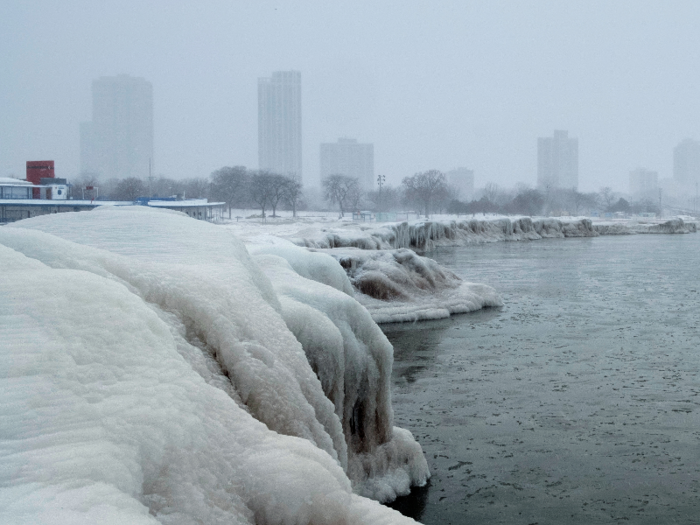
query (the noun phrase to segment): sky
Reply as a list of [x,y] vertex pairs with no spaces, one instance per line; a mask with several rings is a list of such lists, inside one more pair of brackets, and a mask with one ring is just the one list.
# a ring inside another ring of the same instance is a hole
[[658,171],[660,179],[673,176],[673,147],[685,137],[700,139],[700,1],[514,1],[263,1],[61,1],[4,0],[0,5],[0,176],[24,176],[26,160],[56,160],[56,177],[76,178],[80,169],[79,123],[91,120],[91,82],[98,77],[122,74],[144,77],[154,89],[155,174],[175,178],[206,177],[221,166],[242,165],[257,169],[257,79],[279,70],[301,70],[304,184],[318,184],[320,143],[348,137],[375,144],[375,171],[397,185],[403,177],[429,169],[449,170],[460,165],[474,170],[477,188],[491,181],[505,187],[536,184],[537,138],[563,128],[579,140],[579,190],[594,191],[605,185],[627,192],[630,171],[640,166]]

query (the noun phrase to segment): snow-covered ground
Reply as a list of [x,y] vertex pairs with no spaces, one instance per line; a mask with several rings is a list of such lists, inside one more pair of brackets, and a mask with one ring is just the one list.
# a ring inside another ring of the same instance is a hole
[[369,499],[388,500],[426,482],[429,475],[423,452],[408,431],[394,427],[389,386],[393,349],[365,309],[353,299],[348,277],[334,258],[286,243],[279,246],[261,239],[249,252],[229,228],[194,220],[175,212],[144,209],[102,209],[91,212],[43,216],[0,228],[0,346],[3,402],[0,406],[0,523],[399,523],[409,520]]

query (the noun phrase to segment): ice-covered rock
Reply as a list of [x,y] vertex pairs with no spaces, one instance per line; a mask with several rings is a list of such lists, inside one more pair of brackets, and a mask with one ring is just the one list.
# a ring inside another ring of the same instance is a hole
[[0,350],[2,375],[0,505],[3,523],[193,523],[364,523],[404,521],[399,514],[354,494],[352,490],[386,500],[429,475],[420,448],[408,432],[393,428],[388,383],[391,361],[383,335],[347,292],[339,273],[307,270],[318,278],[308,290],[298,283],[313,283],[276,255],[250,257],[244,246],[227,230],[174,213],[151,210],[102,210],[93,212],[44,216],[0,228]]
[[345,270],[357,292],[356,299],[366,307],[377,323],[402,322],[444,318],[452,314],[471,312],[485,307],[502,306],[502,301],[494,289],[486,285],[467,282],[429,258],[423,257],[408,249],[370,251],[353,248],[340,248],[323,251],[336,259]]

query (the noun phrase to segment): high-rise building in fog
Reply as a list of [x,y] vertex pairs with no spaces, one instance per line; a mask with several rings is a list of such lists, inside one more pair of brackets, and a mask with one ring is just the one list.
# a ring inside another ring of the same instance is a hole
[[578,189],[578,139],[568,137],[568,131],[560,130],[555,130],[553,137],[544,137],[538,138],[538,174],[537,183],[539,188],[555,188]]
[[112,77],[102,77],[92,82],[92,121],[80,124],[81,158],[81,172],[95,174],[105,178],[123,178],[132,177],[147,178],[153,166],[153,92],[151,83],[142,78],[120,75]]
[[458,167],[447,172],[446,176],[448,184],[456,189],[459,194],[453,197],[463,201],[467,201],[472,199],[474,192],[474,171],[463,167]]
[[700,181],[700,142],[690,139],[683,139],[674,149],[673,155],[674,165],[674,179],[683,186],[693,185]]
[[659,182],[658,181],[658,172],[649,170],[644,168],[638,168],[630,172],[629,177],[629,182],[630,194],[634,200],[655,199],[658,197]]
[[259,168],[284,175],[292,176],[301,182],[302,178],[301,100],[301,73],[297,71],[281,71],[273,72],[271,78],[258,78],[258,140]]
[[374,182],[374,144],[363,144],[354,139],[341,138],[335,143],[321,143],[320,148],[320,175],[322,180],[330,175],[339,174],[357,178],[364,190],[373,190]]

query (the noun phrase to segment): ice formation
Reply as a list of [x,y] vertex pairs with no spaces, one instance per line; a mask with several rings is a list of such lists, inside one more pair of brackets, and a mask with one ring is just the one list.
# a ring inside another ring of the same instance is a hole
[[634,221],[616,222],[603,222],[594,224],[594,229],[601,235],[619,235],[642,234],[684,234],[697,232],[697,224],[694,222],[686,222],[679,218],[675,218],[661,223],[655,222],[638,222]]
[[583,218],[567,220],[548,218],[540,218],[534,219],[529,217],[511,218],[502,217],[483,220],[475,219],[420,221],[389,223],[377,226],[355,228],[307,229],[290,236],[290,240],[300,245],[315,248],[325,248],[354,247],[367,250],[409,248],[419,251],[427,251],[437,246],[457,246],[475,243],[505,241],[534,240],[543,238],[594,237],[599,234],[594,230],[591,220]]
[[366,312],[349,294],[349,285],[323,254],[308,254],[296,247],[284,256],[260,253],[251,258],[244,246],[227,230],[163,210],[106,210],[40,217],[0,228],[0,332],[2,363],[2,403],[0,516],[3,523],[398,523],[410,520],[358,494],[386,500],[428,479],[427,465],[419,446],[407,431],[393,427],[389,388],[392,348]]
[[337,260],[347,273],[357,292],[356,299],[366,307],[376,322],[380,323],[413,321],[444,318],[457,313],[465,313],[492,306],[502,306],[502,301],[494,289],[486,285],[466,282],[430,258],[423,257],[408,249],[370,251],[353,248],[340,248],[326,251]]

